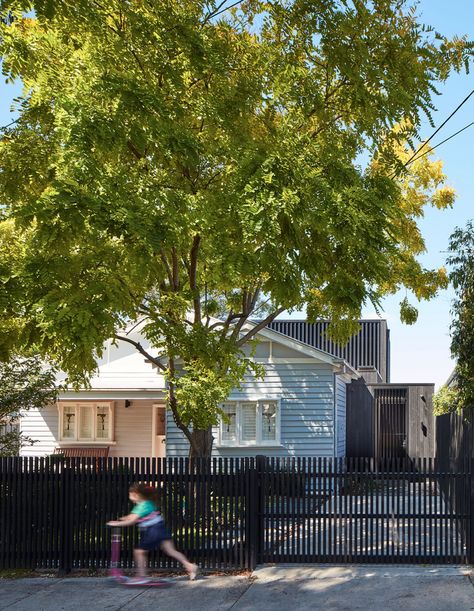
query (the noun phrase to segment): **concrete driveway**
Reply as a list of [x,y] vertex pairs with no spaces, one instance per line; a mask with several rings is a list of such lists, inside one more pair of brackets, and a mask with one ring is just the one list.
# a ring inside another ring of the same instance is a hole
[[252,610],[295,611],[312,609],[342,611],[359,609],[373,611],[455,611],[474,610],[474,587],[470,576],[471,570],[465,567],[327,566],[320,565],[288,566],[279,565],[259,568],[250,576],[205,576],[192,583],[183,578],[177,578],[169,588],[128,588],[114,584],[105,578],[40,578],[0,579],[0,609],[33,610],[38,611],[75,610],[89,611],[102,609],[115,610],[128,609],[132,610],[159,609],[163,611],[248,611]]

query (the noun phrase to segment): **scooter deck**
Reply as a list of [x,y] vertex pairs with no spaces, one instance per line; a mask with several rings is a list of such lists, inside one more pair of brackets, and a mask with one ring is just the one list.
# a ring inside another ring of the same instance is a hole
[[149,587],[167,587],[171,585],[172,582],[158,579],[150,579],[145,582],[147,583],[138,583],[133,580],[135,579],[125,576],[115,577],[114,578],[118,584],[128,587],[146,588]]

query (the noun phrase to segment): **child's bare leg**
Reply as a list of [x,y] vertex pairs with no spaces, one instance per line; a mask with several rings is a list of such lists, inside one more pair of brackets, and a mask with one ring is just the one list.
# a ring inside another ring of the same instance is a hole
[[142,549],[134,549],[134,557],[137,575],[139,577],[146,577],[147,571],[147,566],[146,568],[147,560],[147,551]]
[[192,563],[187,559],[185,555],[178,551],[171,540],[162,541],[160,548],[169,556],[179,561],[190,575],[195,575],[197,571],[197,565]]

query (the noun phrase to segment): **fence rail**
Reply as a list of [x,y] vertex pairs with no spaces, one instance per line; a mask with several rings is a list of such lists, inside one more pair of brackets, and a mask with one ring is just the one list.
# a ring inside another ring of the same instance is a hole
[[[110,534],[106,521],[129,512],[128,489],[131,483],[139,481],[159,487],[162,509],[178,548],[205,569],[249,569],[261,562],[354,562],[461,563],[473,561],[472,510],[474,499],[471,460],[453,470],[432,459],[409,460],[405,459],[252,458],[199,460],[175,459],[68,458],[54,456],[43,458],[0,458],[0,568],[49,568],[66,572],[76,568],[107,568],[110,555]],[[132,567],[132,550],[138,539],[134,529],[124,529],[121,563],[124,568]],[[153,568],[175,568],[174,561],[158,552],[149,558]],[[457,504],[446,502],[455,495]]]

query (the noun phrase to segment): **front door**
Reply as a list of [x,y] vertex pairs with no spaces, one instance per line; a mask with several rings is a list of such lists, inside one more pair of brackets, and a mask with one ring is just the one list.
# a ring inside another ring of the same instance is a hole
[[406,389],[392,389],[383,388],[375,390],[376,423],[376,431],[378,443],[378,450],[377,455],[381,458],[402,458],[406,456],[407,444],[407,428],[406,424],[407,418],[407,402]]
[[166,408],[164,403],[162,404],[153,404],[152,440],[153,456],[156,457],[166,457]]

